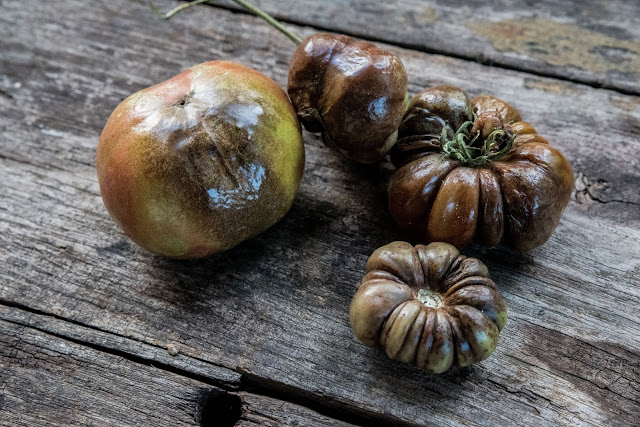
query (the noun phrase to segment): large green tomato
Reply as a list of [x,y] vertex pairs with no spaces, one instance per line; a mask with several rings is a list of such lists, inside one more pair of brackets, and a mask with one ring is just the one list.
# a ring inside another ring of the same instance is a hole
[[100,137],[96,162],[101,194],[105,205],[112,217],[134,242],[158,254],[179,258],[198,258],[226,250],[264,231],[283,217],[290,208],[302,178],[304,163],[304,146],[296,113],[283,90],[270,78],[248,67],[225,61],[212,61],[195,66],[164,82],[140,91],[128,97],[113,111]]

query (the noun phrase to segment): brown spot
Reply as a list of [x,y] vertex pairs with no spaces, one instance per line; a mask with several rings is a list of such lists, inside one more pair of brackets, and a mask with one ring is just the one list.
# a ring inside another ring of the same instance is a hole
[[567,82],[557,81],[549,79],[525,78],[524,83],[525,88],[542,90],[546,92],[554,93],[564,95],[575,95],[583,93],[585,90],[580,89],[575,85]]
[[416,14],[416,22],[423,24],[429,24],[437,21],[438,17],[437,11],[433,8],[429,7],[424,7],[420,12]]
[[635,111],[640,105],[640,99],[633,97],[626,97],[610,96],[609,99],[610,104],[624,111],[629,112]]
[[193,89],[192,91],[182,96],[175,104],[176,106],[183,107],[188,103],[190,102],[194,94],[194,93]]
[[617,39],[598,32],[585,29],[573,24],[566,24],[544,19],[538,19],[524,20],[505,20],[497,22],[483,21],[478,21],[467,24],[468,28],[488,38],[496,50],[513,52],[538,59],[555,66],[571,66],[597,73],[618,72],[638,75],[640,68],[640,43]]

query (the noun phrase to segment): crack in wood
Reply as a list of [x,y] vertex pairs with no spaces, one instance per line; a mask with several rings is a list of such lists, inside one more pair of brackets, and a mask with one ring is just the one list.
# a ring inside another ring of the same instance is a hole
[[[3,316],[5,321],[35,329],[41,332],[77,343],[107,353],[120,356],[137,363],[150,365],[206,383],[232,390],[237,389],[240,383],[240,376],[234,379],[235,375],[225,375],[222,379],[202,374],[195,370],[189,370],[172,365],[149,356],[143,356],[137,355],[132,352],[119,349],[107,345],[89,341],[67,333],[55,332],[50,328],[37,327],[26,322],[20,322]],[[167,352],[167,349],[140,340],[103,329],[54,314],[41,311],[24,305],[11,302],[0,298],[0,307],[4,306],[40,316],[46,317],[78,327],[82,329],[87,329],[89,333],[98,333],[128,341],[134,342],[138,345],[153,348],[162,352]],[[230,368],[192,356],[184,356],[191,360],[232,372]],[[89,335],[81,331],[78,336],[84,336]]]
[[[322,25],[316,22],[312,23],[299,19],[294,19],[275,12],[273,16],[282,23],[299,26],[310,27],[322,32],[336,32],[375,43],[386,43],[407,49],[434,55],[440,55],[461,60],[487,65],[497,68],[514,71],[523,72],[533,75],[569,82],[599,89],[605,89],[628,95],[640,95],[640,90],[636,90],[618,86],[613,83],[575,76],[572,78],[559,72],[541,70],[489,58],[482,53],[475,55],[458,53],[454,51],[434,48],[421,44],[375,36],[371,33],[355,31],[353,26],[350,30],[342,29],[338,30],[334,27]],[[227,5],[216,3],[204,3],[203,6],[226,10],[236,14],[249,15],[253,14],[233,4]]]
[[329,397],[308,392],[268,378],[261,377],[242,369],[238,369],[241,374],[241,389],[255,394],[259,394],[285,401],[294,402],[317,412],[345,422],[360,425],[383,425],[406,426],[419,426],[420,424],[408,422],[399,418],[378,413],[369,412],[361,408],[345,404]]
[[[163,363],[151,358],[141,357],[132,353],[97,344],[93,342],[83,340],[72,337],[43,328],[39,328],[31,325],[26,325],[22,323],[7,319],[2,319],[13,324],[27,327],[57,338],[58,338],[84,346],[103,353],[121,357],[135,363],[153,367],[198,381],[207,384],[219,387],[225,387],[230,390],[234,390],[229,384],[210,377],[194,373],[188,370],[175,367],[169,364]],[[118,336],[116,333],[111,335]],[[92,327],[84,326],[90,329]]]
[[580,204],[592,202],[595,202],[603,204],[612,203],[620,203],[630,205],[640,205],[640,203],[621,199],[609,198],[600,194],[605,192],[611,188],[611,184],[603,179],[594,180],[588,177],[581,172],[576,172],[574,181],[573,198]]
[[[237,383],[226,381],[163,362],[151,357],[143,357],[137,354],[87,340],[87,335],[83,333],[85,340],[75,337],[68,333],[55,332],[52,328],[37,327],[25,321],[21,322],[10,318],[0,311],[0,319],[12,324],[29,328],[60,339],[84,346],[103,353],[124,358],[129,361],[175,374],[222,389],[230,396],[221,398],[221,393],[214,390],[201,399],[201,425],[232,425],[234,423],[218,424],[227,420],[237,421],[242,415],[235,416],[235,411],[239,408],[236,404],[237,392],[245,392],[299,405],[336,420],[351,424],[370,425],[382,423],[387,424],[412,426],[417,424],[408,423],[397,418],[366,411],[360,408],[348,406],[327,398],[323,398],[294,387],[255,375],[238,368],[234,369],[239,374]],[[47,317],[85,329],[110,335],[115,337],[133,341],[145,346],[153,345],[111,332],[105,331],[86,324],[0,299],[0,308],[4,307],[22,311],[39,316]],[[208,364],[215,367],[231,370],[230,368],[219,365],[190,356],[184,357]],[[155,347],[159,350],[166,351],[163,347]],[[227,408],[225,412],[220,412],[221,408]]]
[[344,425],[339,421],[299,405],[243,391],[230,391],[144,364],[138,364],[126,358],[100,351],[28,326],[0,319],[0,396],[0,411],[3,425],[92,425],[96,423],[110,425],[194,425],[222,427],[248,425],[242,421],[268,426],[308,424],[322,426]]

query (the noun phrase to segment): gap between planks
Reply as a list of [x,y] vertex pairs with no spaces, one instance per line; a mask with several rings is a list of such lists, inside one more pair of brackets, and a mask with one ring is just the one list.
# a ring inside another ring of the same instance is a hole
[[365,411],[361,408],[353,407],[325,398],[316,396],[304,390],[236,368],[236,370],[205,361],[193,356],[176,353],[172,354],[170,344],[165,348],[147,343],[52,314],[47,313],[0,299],[0,319],[11,324],[32,329],[50,336],[92,349],[99,352],[123,358],[136,364],[148,366],[206,384],[223,390],[232,396],[247,395],[262,396],[275,400],[297,405],[333,419],[340,424],[372,425],[377,424],[387,424],[411,426],[416,425],[394,417]]
[[[572,78],[557,72],[537,70],[529,67],[498,61],[483,55],[474,56],[441,49],[433,48],[415,43],[400,41],[382,37],[378,37],[362,32],[339,29],[317,23],[309,23],[275,13],[271,15],[281,23],[310,28],[324,32],[339,33],[374,43],[384,43],[405,49],[428,54],[443,56],[506,70],[528,73],[534,76],[553,79],[587,86],[593,88],[610,90],[625,95],[640,96],[640,91],[617,86],[606,82],[600,82],[578,77]],[[251,12],[234,5],[229,5],[206,2],[196,6],[211,7],[238,14],[256,16]],[[187,4],[189,0],[179,0]],[[274,33],[279,31],[273,28]]]

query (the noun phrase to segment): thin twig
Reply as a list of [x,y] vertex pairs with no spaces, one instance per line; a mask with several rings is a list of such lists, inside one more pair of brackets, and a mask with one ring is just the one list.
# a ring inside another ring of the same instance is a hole
[[[286,36],[291,40],[298,45],[302,42],[301,38],[289,30],[274,18],[254,5],[245,0],[232,0],[236,3],[251,12],[255,15],[263,19]],[[178,6],[164,14],[149,0],[147,0],[154,14],[162,19],[167,20],[179,12],[189,7],[199,4],[211,1],[212,0],[195,0]]]
[[236,3],[242,6],[256,15],[262,18],[285,35],[291,40],[298,45],[302,42],[301,38],[284,27],[282,24],[266,13],[252,4],[245,0],[232,0]]
[[210,1],[211,0],[195,0],[181,5],[176,7],[168,12],[164,14],[153,4],[151,0],[148,0],[148,3],[154,14],[160,18],[167,20],[182,10],[192,6]]

